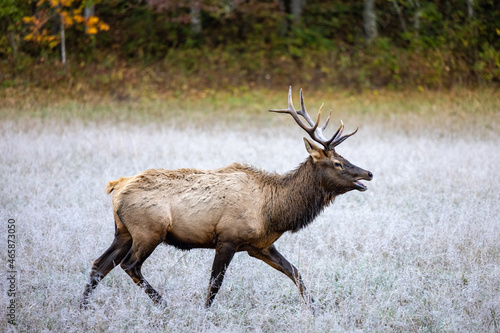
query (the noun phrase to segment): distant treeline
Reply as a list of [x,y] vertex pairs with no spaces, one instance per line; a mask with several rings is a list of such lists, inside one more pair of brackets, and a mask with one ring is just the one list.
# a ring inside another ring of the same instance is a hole
[[[288,0],[79,0],[1,0],[0,5],[0,56],[2,60],[0,78],[4,86],[16,85],[20,77],[42,80],[32,71],[63,61],[73,76],[88,71],[84,76],[90,77],[95,73],[110,72],[108,81],[123,80],[127,73],[126,68],[146,66],[159,84],[181,84],[177,77],[189,78],[190,85],[228,86],[238,84],[271,84],[299,81],[314,84],[327,84],[360,89],[383,87],[445,88],[457,85],[470,86],[500,82],[500,3],[496,0],[366,0],[362,1]],[[123,68],[126,72],[115,73],[117,67]]]

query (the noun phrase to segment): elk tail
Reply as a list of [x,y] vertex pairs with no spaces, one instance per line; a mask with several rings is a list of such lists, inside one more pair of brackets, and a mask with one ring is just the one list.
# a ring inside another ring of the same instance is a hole
[[128,177],[123,177],[113,181],[108,182],[106,189],[107,194],[110,194],[120,183],[129,179]]

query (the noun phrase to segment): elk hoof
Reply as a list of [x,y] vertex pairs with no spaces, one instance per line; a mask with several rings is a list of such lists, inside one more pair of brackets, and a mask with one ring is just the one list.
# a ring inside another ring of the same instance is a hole
[[155,305],[159,308],[162,309],[166,309],[167,307],[167,303],[163,298],[159,298],[159,299],[155,301]]
[[83,310],[88,310],[89,308],[89,304],[88,300],[82,300],[80,303],[80,309]]

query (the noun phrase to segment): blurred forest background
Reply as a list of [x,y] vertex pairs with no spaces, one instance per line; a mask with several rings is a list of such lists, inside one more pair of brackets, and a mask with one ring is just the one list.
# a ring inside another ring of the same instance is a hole
[[62,89],[69,94],[90,91],[105,93],[126,93],[127,89],[146,89],[160,92],[199,89],[232,89],[236,87],[285,87],[289,84],[346,88],[357,91],[368,89],[447,89],[455,87],[476,87],[496,85],[500,82],[500,3],[496,0],[361,0],[355,1],[293,0],[47,0],[0,0],[0,87],[13,91],[20,88]]

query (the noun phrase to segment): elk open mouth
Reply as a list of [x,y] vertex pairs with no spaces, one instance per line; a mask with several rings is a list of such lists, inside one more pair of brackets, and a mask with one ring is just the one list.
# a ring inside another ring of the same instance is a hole
[[359,191],[366,191],[367,189],[367,187],[362,183],[358,180],[356,180],[354,181],[355,189],[357,189]]

